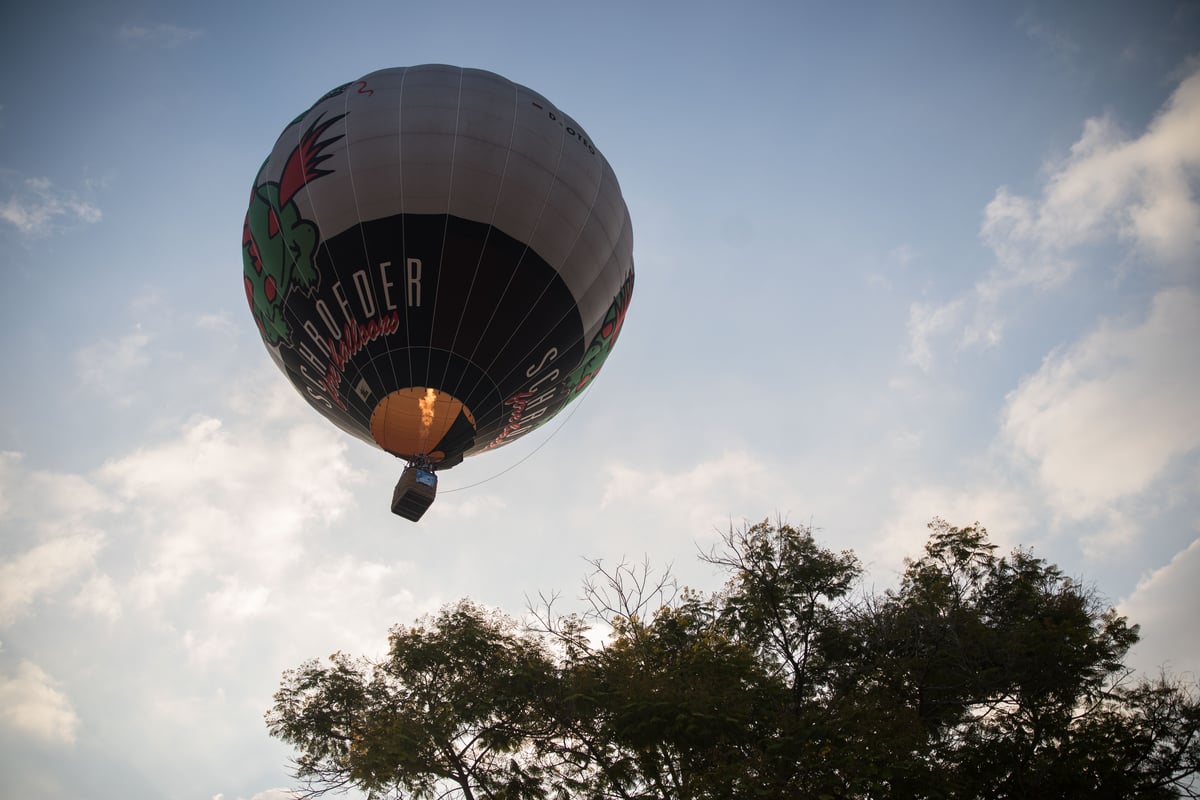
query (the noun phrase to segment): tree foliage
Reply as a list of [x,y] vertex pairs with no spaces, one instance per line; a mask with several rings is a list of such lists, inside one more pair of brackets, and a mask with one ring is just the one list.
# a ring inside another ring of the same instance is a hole
[[530,607],[524,625],[464,600],[415,626],[392,629],[388,657],[377,663],[338,654],[287,672],[267,718],[271,734],[296,747],[295,772],[310,796],[355,787],[371,797],[482,800],[701,800],[707,798],[1159,798],[1200,796],[1200,701],[1193,686],[1162,675],[1156,680],[1137,679],[1122,663],[1139,632],[1088,588],[1024,549],[1000,557],[981,526],[957,528],[935,519],[922,556],[906,563],[898,588],[880,593],[862,589],[862,567],[852,552],[823,549],[808,529],[770,521],[731,530],[703,559],[725,571],[726,585],[710,595],[679,588],[668,574],[655,575],[648,565],[607,568],[598,561],[584,586],[585,613],[558,615],[551,596]]

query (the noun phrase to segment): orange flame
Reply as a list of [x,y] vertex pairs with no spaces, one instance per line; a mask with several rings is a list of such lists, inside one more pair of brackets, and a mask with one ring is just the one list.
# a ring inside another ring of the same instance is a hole
[[427,442],[435,417],[435,405],[437,398],[437,393],[435,389],[431,388],[427,388],[424,398],[420,399],[418,403],[421,413],[421,419],[423,428],[419,436],[420,447],[423,453],[428,451]]

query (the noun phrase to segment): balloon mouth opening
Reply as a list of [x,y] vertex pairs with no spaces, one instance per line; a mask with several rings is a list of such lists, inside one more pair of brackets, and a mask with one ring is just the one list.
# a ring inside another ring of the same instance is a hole
[[476,428],[476,421],[470,410],[459,400],[449,393],[429,387],[408,387],[390,393],[380,400],[372,414],[370,424],[372,436],[380,448],[399,457],[410,461],[422,455],[435,465],[454,455],[458,455],[472,444]]

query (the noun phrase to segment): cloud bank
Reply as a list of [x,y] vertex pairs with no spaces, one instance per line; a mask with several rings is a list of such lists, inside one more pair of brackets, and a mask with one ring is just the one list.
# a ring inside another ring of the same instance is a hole
[[1200,294],[1189,289],[1175,288],[1158,293],[1146,321],[1128,326],[1107,322],[1067,349],[1050,355],[1037,372],[1023,380],[1008,397],[1003,420],[1004,434],[1017,452],[1031,460],[1053,506],[1062,514],[1081,519],[1095,514],[1116,501],[1145,491],[1174,458],[1200,447],[1200,415],[1196,412],[1200,391]]
[[28,661],[21,661],[12,675],[0,674],[0,720],[7,729],[18,734],[31,737],[40,742],[53,745],[70,745],[74,743],[81,723],[68,698],[58,687],[56,682],[39,667]]
[[1040,197],[1021,196],[1002,186],[985,208],[980,237],[995,256],[995,267],[965,295],[942,303],[915,303],[910,307],[908,360],[925,372],[933,369],[936,349],[948,342],[953,350],[995,346],[1002,340],[1006,306],[1018,291],[1046,292],[1064,284],[1086,263],[1078,251],[1088,246],[1114,242],[1127,246],[1135,263],[1153,272],[1166,284],[1194,282],[1200,267],[1200,202],[1196,201],[1200,171],[1200,69],[1183,80],[1141,136],[1127,137],[1110,115],[1089,119],[1066,157],[1049,167]]

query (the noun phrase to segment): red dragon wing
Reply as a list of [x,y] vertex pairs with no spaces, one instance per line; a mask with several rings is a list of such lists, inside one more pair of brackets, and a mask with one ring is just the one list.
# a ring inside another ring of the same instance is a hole
[[285,206],[299,189],[309,181],[333,171],[320,169],[319,165],[332,156],[322,152],[326,147],[342,138],[342,134],[323,139],[319,138],[331,127],[347,115],[340,114],[322,122],[323,113],[306,130],[297,146],[289,155],[280,178],[280,205]]

